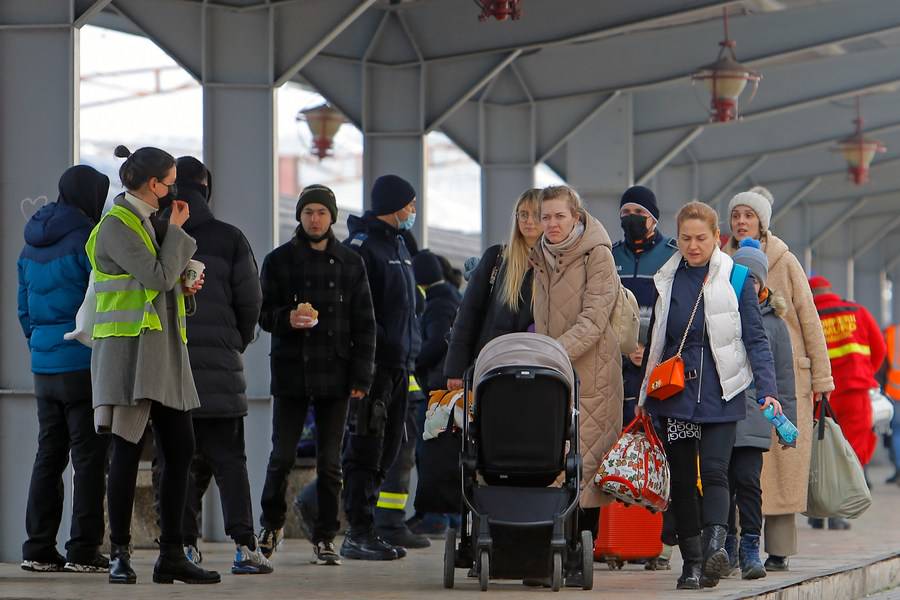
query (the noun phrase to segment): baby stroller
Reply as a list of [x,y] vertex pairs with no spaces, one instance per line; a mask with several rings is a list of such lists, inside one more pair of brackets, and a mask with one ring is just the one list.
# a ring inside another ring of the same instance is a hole
[[[455,529],[447,532],[444,561],[444,587],[453,588],[455,568],[467,568],[479,578],[481,590],[486,592],[490,579],[550,579],[551,588],[557,592],[563,584],[563,567],[582,564],[585,590],[593,587],[592,541],[590,531],[579,532],[577,520],[580,478],[578,381],[564,348],[552,338],[527,332],[503,335],[487,344],[465,376],[465,414],[472,416],[463,420],[462,452],[460,461],[463,501],[459,545]],[[563,472],[562,486],[551,486]],[[474,390],[471,407],[469,401],[469,390]]]

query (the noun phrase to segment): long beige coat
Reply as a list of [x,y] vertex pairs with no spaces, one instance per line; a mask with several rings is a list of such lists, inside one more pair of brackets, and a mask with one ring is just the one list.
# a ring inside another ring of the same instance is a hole
[[585,213],[582,217],[585,224],[585,230],[579,242],[558,257],[556,265],[548,265],[539,243],[532,251],[531,260],[535,275],[534,313],[536,332],[556,338],[568,352],[580,381],[580,449],[583,459],[581,506],[585,508],[598,507],[611,501],[592,483],[600,462],[617,440],[621,429],[623,400],[622,365],[618,341],[608,321],[617,298],[619,281],[611,252],[611,241],[603,225],[593,217]]
[[[795,384],[799,435],[796,449],[783,449],[777,444],[773,431],[773,442],[769,452],[764,453],[761,483],[763,494],[763,514],[778,515],[802,512],[807,509],[807,494],[811,453],[812,427],[812,410],[811,393],[829,392],[834,389],[826,343],[804,269],[785,243],[769,231],[762,243],[769,262],[767,287],[779,293],[788,304],[784,319],[789,329],[794,359]],[[735,249],[728,243],[727,250],[732,255]]]

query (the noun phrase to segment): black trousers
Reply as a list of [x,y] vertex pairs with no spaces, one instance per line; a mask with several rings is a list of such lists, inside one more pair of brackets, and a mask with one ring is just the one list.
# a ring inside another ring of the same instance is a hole
[[364,398],[352,401],[349,413],[347,437],[343,452],[342,461],[345,478],[344,507],[353,534],[362,534],[372,530],[374,523],[374,511],[379,491],[387,473],[397,456],[402,443],[407,413],[408,373],[405,369],[387,369],[376,366],[376,374],[370,394]]
[[731,499],[729,518],[729,533],[737,534],[736,509],[739,513],[741,534],[761,535],[762,525],[762,493],[760,479],[763,462],[763,450],[759,448],[745,447],[733,448],[729,472]]
[[[736,423],[707,423],[702,425],[701,439],[683,439],[665,443],[671,474],[671,509],[675,513],[677,537],[682,540],[698,535],[702,527],[713,525],[727,526],[730,501],[728,474],[732,450],[735,440]],[[698,450],[700,459],[700,474],[703,490],[702,500],[698,497],[697,482],[697,460]]]
[[209,486],[210,481],[214,476],[220,495],[226,534],[238,544],[254,547],[254,532],[251,497],[245,450],[244,417],[228,418],[192,419],[195,439],[195,451],[190,470],[184,516],[182,525],[184,544],[195,545],[200,535],[200,520],[203,496]]
[[416,463],[416,452],[417,440],[422,438],[418,423],[418,414],[421,406],[426,403],[425,396],[422,392],[409,392],[408,396],[405,427],[401,445],[396,458],[388,470],[381,486],[380,492],[387,492],[397,495],[390,499],[379,498],[375,518],[376,527],[385,527],[389,528],[400,526],[405,520],[405,511],[410,489],[410,482],[412,470]]
[[[194,452],[194,435],[190,413],[165,407],[157,402],[151,402],[150,416],[160,473],[159,495],[160,539],[161,544],[182,544],[182,526],[191,460]],[[143,439],[135,445],[114,434],[112,441],[112,457],[110,463],[108,486],[108,507],[110,526],[110,542],[119,545],[129,545],[131,540],[130,534],[137,473],[143,445]]]
[[39,560],[55,555],[56,539],[62,515],[64,497],[62,475],[68,463],[70,450],[74,472],[73,509],[69,542],[66,543],[67,559],[72,562],[83,562],[93,558],[103,541],[104,531],[103,499],[107,461],[108,438],[95,433],[93,421],[91,377],[89,370],[57,374],[34,374],[39,429],[38,446],[32,472],[26,510],[26,530],[28,538],[23,547],[23,560]]
[[[339,529],[338,513],[342,481],[340,454],[348,407],[349,398],[316,398],[313,402],[315,408],[316,440],[317,501],[319,510],[313,533],[313,543],[333,540]],[[286,500],[287,480],[296,459],[296,448],[302,432],[310,402],[307,397],[293,397],[275,396],[273,406],[272,449],[268,463],[261,503],[262,507],[261,523],[264,528],[275,529],[283,527],[287,508]]]

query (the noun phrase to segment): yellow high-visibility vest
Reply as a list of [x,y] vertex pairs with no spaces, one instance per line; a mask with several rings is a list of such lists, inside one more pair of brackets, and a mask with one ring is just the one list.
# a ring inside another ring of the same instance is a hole
[[[147,289],[130,274],[113,275],[101,272],[96,263],[95,255],[97,234],[104,220],[111,217],[117,218],[138,235],[152,254],[156,257],[157,251],[148,233],[137,216],[126,208],[115,205],[93,229],[85,246],[86,252],[94,273],[96,304],[95,320],[92,332],[93,339],[112,337],[136,337],[146,330],[162,331],[161,319],[152,303],[160,291]],[[187,343],[185,300],[182,294],[176,292],[178,321],[182,342]]]

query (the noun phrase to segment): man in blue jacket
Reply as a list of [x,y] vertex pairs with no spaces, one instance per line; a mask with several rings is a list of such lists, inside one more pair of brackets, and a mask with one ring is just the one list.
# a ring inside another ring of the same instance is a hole
[[348,220],[349,238],[344,243],[360,254],[364,261],[373,299],[376,327],[375,378],[367,397],[352,400],[349,413],[349,430],[342,459],[344,475],[344,506],[350,526],[340,551],[341,555],[349,559],[388,560],[404,557],[407,552],[403,547],[393,546],[376,535],[374,527],[374,511],[380,487],[401,446],[407,409],[409,377],[422,342],[416,319],[416,287],[410,254],[400,232],[410,229],[415,221],[416,192],[408,182],[396,175],[384,175],[375,181],[371,194],[371,209],[361,217],[350,216]]
[[[660,214],[655,195],[652,190],[643,186],[632,186],[623,193],[620,202],[620,216],[624,239],[613,244],[612,253],[622,284],[634,294],[640,308],[641,319],[645,323],[649,322],[656,296],[656,291],[653,277],[678,249],[676,241],[663,235],[658,229],[658,221]],[[664,515],[664,528],[662,539],[664,546],[663,554],[655,561],[648,563],[648,568],[668,568],[668,562],[673,546],[677,544],[674,521],[674,513],[667,511]],[[626,382],[633,380],[636,373],[640,384],[640,368],[635,369],[627,357],[623,362],[623,377]],[[627,422],[634,418],[633,406],[623,413],[623,419]]]
[[634,294],[644,316],[649,317],[656,294],[653,280],[653,276],[677,250],[676,241],[663,235],[657,228],[660,214],[655,195],[650,189],[642,186],[633,186],[623,193],[620,203],[620,215],[624,238],[613,245],[612,253],[622,284]]
[[[18,261],[18,316],[30,349],[39,424],[38,450],[33,467],[26,510],[26,531],[29,539],[24,543],[22,569],[29,571],[107,572],[109,560],[98,552],[104,536],[103,498],[105,489],[107,438],[94,433],[91,379],[91,349],[74,340],[64,340],[64,334],[75,329],[75,316],[84,298],[91,268],[84,247],[93,226],[99,221],[109,187],[109,179],[91,167],[80,165],[69,168],[60,178],[58,202],[43,206],[25,226],[25,245]],[[63,508],[62,474],[67,465],[70,451],[74,470],[74,492],[70,539],[66,544],[67,557],[63,558],[56,550],[56,539]]]

